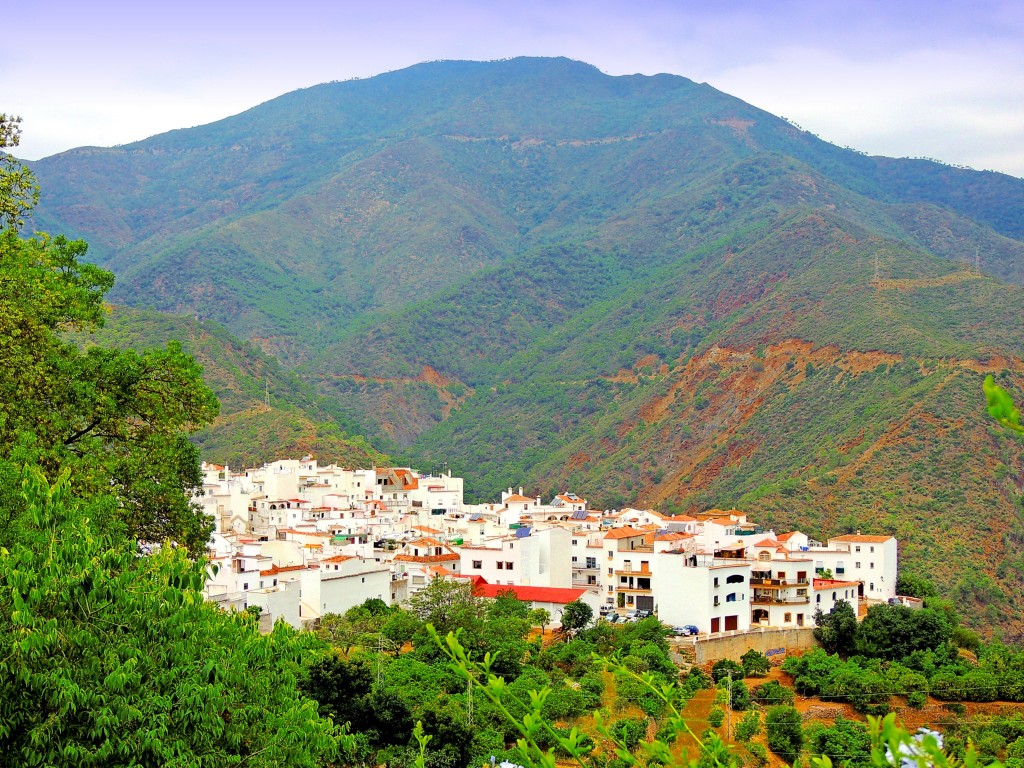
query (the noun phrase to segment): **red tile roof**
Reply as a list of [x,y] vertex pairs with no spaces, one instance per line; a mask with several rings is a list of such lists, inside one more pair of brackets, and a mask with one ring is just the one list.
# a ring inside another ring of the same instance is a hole
[[561,604],[567,604],[580,598],[586,591],[585,589],[563,588],[532,586],[518,586],[477,583],[475,589],[476,594],[483,597],[495,598],[500,594],[511,591],[520,600],[534,602],[541,602]]

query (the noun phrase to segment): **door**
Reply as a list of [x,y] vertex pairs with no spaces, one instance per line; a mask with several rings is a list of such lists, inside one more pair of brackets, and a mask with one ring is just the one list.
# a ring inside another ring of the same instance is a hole
[[725,616],[725,631],[738,630],[738,615]]
[[716,633],[720,631],[720,618],[716,617],[711,619],[711,633]]
[[636,601],[636,607],[640,610],[654,611],[654,600],[653,596],[637,596]]

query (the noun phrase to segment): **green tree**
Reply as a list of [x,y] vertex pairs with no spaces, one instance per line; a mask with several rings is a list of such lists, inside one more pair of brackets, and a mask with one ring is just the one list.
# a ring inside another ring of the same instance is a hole
[[770,670],[770,663],[767,657],[763,654],[751,648],[742,655],[740,660],[745,677],[756,676],[762,677],[767,675]]
[[896,587],[897,594],[906,596],[915,597],[923,599],[938,596],[938,591],[934,584],[926,578],[917,574],[901,572],[898,577]]
[[571,635],[587,627],[593,619],[593,610],[591,606],[579,600],[576,600],[565,605],[561,618],[561,623],[562,631],[567,634]]
[[743,742],[748,741],[761,732],[762,728],[761,716],[759,711],[755,710],[748,711],[737,725],[736,732],[736,739]]
[[856,612],[851,604],[844,600],[837,601],[827,615],[818,610],[814,613],[816,626],[813,632],[814,636],[828,653],[837,653],[847,656],[854,652],[856,646],[857,624]]
[[745,676],[744,668],[736,662],[730,659],[722,659],[715,662],[712,666],[711,675],[715,683],[719,683],[728,678],[735,680],[742,680]]
[[783,686],[776,680],[771,680],[755,687],[752,691],[752,697],[755,702],[763,706],[784,705],[791,705],[794,701],[795,696],[792,690]]
[[82,506],[70,497],[67,472],[50,488],[39,471],[25,472],[26,512],[24,524],[35,529],[37,546],[17,545],[0,553],[0,732],[0,752],[10,764],[78,766],[119,765],[174,765],[192,768],[245,764],[256,766],[319,766],[335,758],[339,734],[330,722],[318,717],[316,704],[298,691],[297,676],[307,658],[314,661],[324,650],[313,635],[294,632],[281,621],[269,636],[261,636],[250,613],[225,613],[202,598],[207,564],[190,560],[182,549],[166,546],[153,555],[141,556],[134,542],[97,532],[89,519],[90,505]]
[[541,608],[537,608],[530,611],[529,615],[529,619],[531,626],[541,627],[542,633],[551,620],[551,615],[548,610]]
[[872,765],[871,754],[871,740],[867,728],[862,724],[838,716],[831,727],[819,726],[809,730],[807,737],[808,747],[813,754],[820,756],[827,756],[837,768],[866,768]]
[[804,736],[800,714],[793,706],[777,706],[769,709],[765,722],[765,728],[767,735],[768,747],[788,763],[793,764],[803,747]]
[[17,146],[20,141],[20,117],[0,113],[0,229],[16,229],[23,224],[24,217],[35,205],[38,201],[39,192],[33,174],[22,164],[1,150]]
[[918,650],[931,650],[950,640],[952,633],[952,626],[945,612],[930,608],[914,610],[901,605],[880,604],[870,607],[866,616],[857,630],[857,649],[862,655],[892,660],[899,660]]
[[24,508],[10,481],[24,462],[39,466],[52,477],[70,468],[73,492],[79,497],[108,499],[93,508],[97,521],[130,537],[153,541],[172,540],[200,552],[204,550],[211,524],[191,501],[192,494],[201,484],[198,452],[184,434],[212,420],[218,412],[217,400],[202,381],[200,368],[174,341],[164,349],[139,351],[76,346],[65,338],[70,331],[88,332],[102,325],[105,314],[103,298],[114,282],[111,273],[81,261],[87,247],[84,242],[43,235],[23,239],[7,211],[11,206],[23,210],[34,198],[12,200],[19,194],[0,179],[0,217],[7,221],[0,233],[0,501],[5,513],[0,523],[0,544],[12,544],[23,528],[17,517]]

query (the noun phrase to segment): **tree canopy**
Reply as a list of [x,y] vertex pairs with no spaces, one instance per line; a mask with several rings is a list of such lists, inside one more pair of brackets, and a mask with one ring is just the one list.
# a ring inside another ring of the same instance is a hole
[[134,542],[97,531],[88,517],[89,507],[72,499],[67,470],[51,488],[36,469],[25,473],[26,523],[37,531],[36,546],[17,545],[0,553],[0,703],[0,754],[20,765],[151,765],[218,768],[232,764],[318,766],[335,756],[339,737],[334,725],[318,716],[315,702],[300,695],[296,682],[305,659],[315,660],[324,650],[313,634],[298,634],[280,622],[270,635],[261,636],[250,613],[227,613],[202,598],[206,564],[189,559],[183,549],[165,546],[155,554],[141,557]]
[[[19,231],[22,219],[34,201],[22,182],[32,174],[8,155],[3,155],[0,170],[0,333],[0,507],[0,543],[12,544],[21,527],[17,521],[23,506],[14,481],[24,463],[41,467],[50,477],[71,468],[72,490],[80,496],[107,500],[95,508],[96,519],[130,537],[152,541],[172,540],[201,552],[210,529],[189,498],[201,482],[198,453],[185,434],[212,420],[218,412],[218,401],[202,381],[200,366],[175,343],[143,352],[76,345],[67,339],[68,332],[92,330],[102,325],[106,312],[104,297],[115,282],[112,273],[82,261],[88,246],[83,242],[41,234],[24,238]],[[12,144],[17,135],[16,123],[0,114],[0,143]]]

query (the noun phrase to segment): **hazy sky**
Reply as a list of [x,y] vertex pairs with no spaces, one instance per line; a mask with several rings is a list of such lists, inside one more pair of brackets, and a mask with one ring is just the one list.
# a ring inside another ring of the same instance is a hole
[[826,0],[721,0],[660,2],[432,0],[418,2],[282,0],[145,2],[121,0],[26,0],[4,14],[5,32],[0,54],[0,112],[22,114],[24,135],[18,156],[34,159],[77,146],[126,143],[175,128],[201,124],[234,114],[288,91],[320,82],[368,76],[433,59],[493,59],[524,55],[562,55],[592,63],[609,74],[670,72],[705,82],[775,114],[789,118],[826,139],[875,154],[928,157],[1024,177],[1024,1]]

